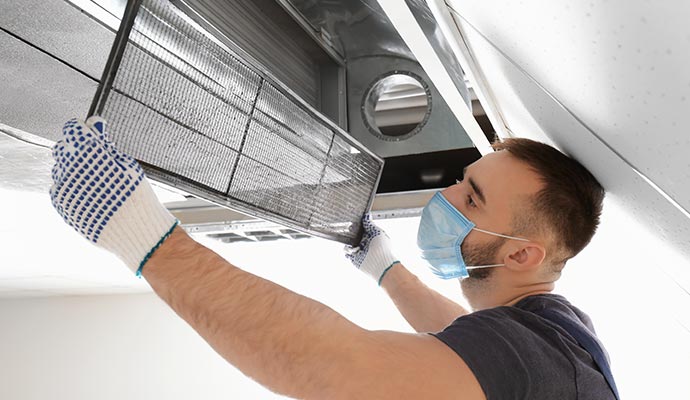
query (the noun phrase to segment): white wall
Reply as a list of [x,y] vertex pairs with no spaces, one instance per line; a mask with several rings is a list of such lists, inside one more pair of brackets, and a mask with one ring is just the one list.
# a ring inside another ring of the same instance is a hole
[[219,356],[190,328],[153,294],[133,295],[55,297],[0,301],[0,321],[4,322],[0,334],[0,398],[8,400],[59,399],[85,400],[90,399],[108,400],[113,399],[255,399],[272,398],[271,393],[244,377]]
[[[0,400],[106,400],[271,399],[283,398],[268,391],[244,376],[219,356],[179,317],[153,294],[81,296],[10,299],[0,299]],[[394,307],[375,283],[355,270],[342,255],[342,245],[319,239],[299,241],[225,245],[215,241],[205,242],[234,263],[289,288],[327,304],[357,324],[372,329],[411,330],[395,311]],[[459,296],[457,282],[450,288]]]

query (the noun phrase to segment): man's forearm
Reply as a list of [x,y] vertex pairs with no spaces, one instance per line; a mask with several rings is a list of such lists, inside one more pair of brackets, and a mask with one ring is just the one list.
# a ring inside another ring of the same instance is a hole
[[387,293],[403,316],[417,332],[437,332],[442,330],[458,317],[469,313],[466,309],[425,285],[413,274],[406,269],[402,264],[398,263],[387,272],[382,281],[381,285]]
[[[210,250],[197,243],[178,227],[175,219],[156,198],[138,163],[109,143],[104,120],[94,116],[86,122],[72,120],[67,123],[53,153],[55,161],[51,199],[58,213],[83,236],[120,257],[133,272],[142,273],[158,295],[197,331],[216,351],[233,365],[271,390],[294,397],[309,399],[391,399],[412,398],[457,399],[460,392],[465,399],[485,399],[479,383],[465,362],[446,345],[431,335],[366,330],[356,326],[326,306],[235,267]],[[121,188],[105,202],[93,202],[102,187]],[[141,270],[140,260],[148,260]],[[84,199],[83,204],[71,200]]]
[[341,382],[334,381],[334,377],[344,375],[330,369],[341,369],[358,352],[352,347],[363,330],[322,304],[292,292],[280,286],[236,268],[210,250],[203,247],[178,228],[154,254],[142,272],[157,294],[197,331],[217,352],[249,376],[273,390],[300,398],[316,395],[325,398],[336,388],[342,394]]

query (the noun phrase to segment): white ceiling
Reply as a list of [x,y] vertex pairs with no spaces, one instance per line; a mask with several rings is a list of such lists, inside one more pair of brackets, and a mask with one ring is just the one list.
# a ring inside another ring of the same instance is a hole
[[[624,0],[597,2],[537,1],[500,3],[450,0],[450,6],[458,28],[462,33],[508,129],[516,136],[531,137],[552,143],[579,159],[597,176],[611,195],[617,197],[627,211],[690,257],[690,163],[687,157],[690,141],[690,114],[690,27],[686,21],[690,11],[690,3],[680,0],[658,3]],[[683,285],[690,290],[690,280]]]

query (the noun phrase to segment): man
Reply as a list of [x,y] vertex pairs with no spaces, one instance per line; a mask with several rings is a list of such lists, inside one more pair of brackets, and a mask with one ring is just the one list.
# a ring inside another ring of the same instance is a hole
[[[188,237],[155,197],[136,160],[118,151],[107,138],[104,121],[93,117],[86,122],[68,121],[54,150],[52,203],[68,224],[91,241],[117,254],[132,271],[145,277],[155,291],[223,357],[252,378],[275,391],[296,398],[359,399],[433,398],[438,399],[606,399],[615,398],[596,362],[596,352],[582,348],[594,336],[580,337],[591,325],[586,317],[561,297],[549,294],[565,263],[589,242],[597,226],[604,192],[596,181],[582,166],[546,145],[524,140],[510,140],[466,169],[464,180],[436,195],[423,211],[418,240],[424,256],[441,278],[461,278],[463,292],[476,312],[469,312],[423,285],[389,252],[387,235],[367,221],[363,242],[348,255],[355,265],[375,279],[387,291],[418,334],[363,330],[324,305],[239,269]],[[582,328],[577,333],[568,328],[568,322]]]

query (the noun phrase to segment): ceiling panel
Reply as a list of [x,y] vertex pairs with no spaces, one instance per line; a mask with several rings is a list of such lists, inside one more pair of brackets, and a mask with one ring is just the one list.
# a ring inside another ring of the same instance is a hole
[[85,117],[96,90],[97,82],[89,78],[31,46],[0,30],[0,76],[13,79],[0,79],[0,123],[4,124],[51,139],[55,139],[65,121],[76,116]]
[[[461,25],[486,78],[490,85],[506,123],[516,135],[554,144],[580,161],[598,178],[607,191],[607,195],[613,200],[612,206],[619,207],[654,235],[658,236],[682,254],[686,259],[690,259],[690,220],[631,168],[615,153],[599,141],[579,119],[556,101],[534,81],[468,26]],[[671,275],[681,287],[690,288],[690,269],[687,264],[672,263],[650,267]],[[636,233],[629,231],[620,231],[618,237],[612,236],[610,240],[626,241],[626,235]],[[651,247],[640,251],[653,251]]]
[[[595,137],[657,185],[686,210],[690,210],[690,159],[685,155],[690,147],[690,62],[690,26],[686,23],[690,10],[690,3],[682,0],[659,2],[621,0],[594,2],[548,1],[494,2],[448,0],[448,4],[456,11],[464,30],[475,36],[468,41],[474,52],[480,51],[478,46],[490,46],[504,58],[502,62],[489,61],[477,55],[477,61],[484,68],[493,68],[500,76],[503,63],[509,68],[518,68],[557,102],[565,106]],[[546,112],[527,100],[528,113],[520,111],[521,119],[546,116]],[[565,129],[550,129],[547,134],[555,141],[562,143],[573,133]],[[530,135],[525,126],[518,124],[510,127],[517,135]],[[494,74],[486,77],[487,83],[497,91],[494,79],[501,79]],[[504,98],[496,95],[499,102],[504,102]]]
[[0,27],[29,44],[39,48],[52,56],[69,64],[75,69],[80,71],[94,79],[100,79],[111,46],[115,36],[114,32],[107,28],[64,0],[24,0],[20,1],[0,1]]

